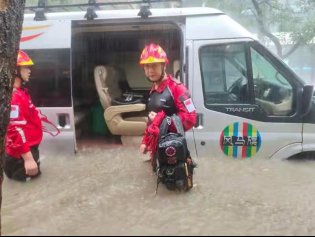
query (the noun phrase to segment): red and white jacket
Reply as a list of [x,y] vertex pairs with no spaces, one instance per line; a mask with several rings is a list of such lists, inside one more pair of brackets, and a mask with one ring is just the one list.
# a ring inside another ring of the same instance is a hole
[[[196,112],[189,92],[185,85],[181,83],[174,80],[172,76],[168,75],[166,80],[163,80],[156,90],[154,84],[150,92],[150,96],[155,90],[158,93],[163,93],[163,91],[167,89],[171,92],[172,98],[174,102],[176,113],[180,118],[182,122],[184,130],[186,131],[190,129],[195,125],[196,121]],[[152,156],[154,156],[157,147],[159,132],[159,128],[163,120],[166,116],[166,111],[160,110],[152,122],[149,121],[146,129],[143,136],[142,143],[146,145]],[[170,132],[175,132],[176,130],[175,126],[172,123],[169,128]]]
[[15,158],[20,159],[22,154],[30,151],[30,147],[40,144],[42,140],[43,134],[43,130],[40,116],[39,112],[32,102],[29,94],[26,88],[14,88],[12,93],[11,106],[10,121],[7,129],[5,145],[5,150],[8,155]]

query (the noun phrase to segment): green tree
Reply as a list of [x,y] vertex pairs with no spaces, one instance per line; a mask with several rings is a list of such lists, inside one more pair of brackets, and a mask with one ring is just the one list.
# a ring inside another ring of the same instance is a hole
[[[300,1],[289,0],[285,1],[281,0],[242,0],[238,1],[230,0],[205,0],[205,4],[208,6],[218,8],[239,21],[246,27],[250,28],[254,28],[258,30],[258,34],[266,37],[272,41],[276,49],[277,53],[280,57],[285,58],[291,54],[300,46],[306,45],[311,42],[315,35],[315,0],[298,0]],[[280,42],[280,36],[274,32],[286,32],[289,36],[292,46],[284,52],[283,47]]]
[[[25,2],[24,0],[0,0],[0,157],[3,158],[4,148],[4,139],[6,131],[7,126],[9,121],[10,105],[12,90],[13,83],[15,76],[16,66],[16,62],[20,39],[22,27],[23,18],[23,14]],[[1,158],[0,167],[0,210],[1,212],[2,192],[3,171],[2,166],[2,160]],[[1,233],[1,213],[0,215],[0,235]]]

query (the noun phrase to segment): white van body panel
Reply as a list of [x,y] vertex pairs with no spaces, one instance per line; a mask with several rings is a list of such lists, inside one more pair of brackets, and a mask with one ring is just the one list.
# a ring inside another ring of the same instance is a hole
[[[205,114],[204,118],[203,125],[194,129],[194,136],[198,157],[205,158],[227,158],[227,157],[222,150],[219,142],[221,134],[225,127],[234,123],[241,123],[245,122],[253,125],[259,131],[262,140],[260,150],[250,158],[277,158],[285,157],[287,158],[302,151],[301,124],[279,124],[265,123],[228,115],[213,111],[210,111],[197,103],[197,112],[200,113]],[[284,152],[277,154],[282,148],[287,147]],[[239,147],[237,152],[238,158],[241,151]],[[294,149],[290,149],[291,144],[295,144]],[[282,154],[288,155],[286,157]]]
[[191,16],[187,17],[186,22],[186,40],[200,40],[215,39],[219,39],[248,38],[256,38],[242,26],[236,22],[226,15],[216,15],[214,16]]
[[315,128],[314,124],[304,123],[303,126],[303,151],[307,152],[310,151],[315,151]]
[[[60,133],[58,136],[54,137],[47,133],[44,133],[43,143],[41,144],[43,148],[42,151],[47,152],[45,151],[67,154],[72,154],[76,151],[75,130],[73,112],[73,108],[61,107],[52,107],[54,108],[41,107],[40,109],[43,114],[59,129]],[[53,127],[44,123],[45,128],[49,130],[52,134],[56,134],[56,129]],[[61,124],[64,126],[60,126],[59,121],[59,116],[65,116],[65,124]]]
[[71,48],[71,20],[58,20],[36,21],[31,21],[25,20],[23,24],[23,29],[21,39],[20,48],[25,50],[32,49],[44,49],[65,48]]
[[302,150],[302,144],[300,143],[292,143],[294,144],[290,144],[284,147],[279,150],[274,154],[269,158],[275,159],[282,160],[288,159],[287,158],[295,155],[300,153]]

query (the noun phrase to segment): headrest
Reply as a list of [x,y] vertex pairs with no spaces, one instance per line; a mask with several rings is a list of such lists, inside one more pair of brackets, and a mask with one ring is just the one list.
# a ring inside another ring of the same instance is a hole
[[104,83],[106,79],[107,74],[107,70],[106,70],[105,66],[96,66],[94,70],[94,75],[95,81],[97,85],[101,84],[105,84]]

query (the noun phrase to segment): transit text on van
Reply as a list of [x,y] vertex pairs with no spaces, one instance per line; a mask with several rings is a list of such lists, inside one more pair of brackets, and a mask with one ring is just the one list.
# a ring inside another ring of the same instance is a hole
[[245,107],[244,108],[240,107],[236,108],[232,107],[226,107],[226,111],[229,112],[246,112],[244,113],[254,112],[254,109],[256,108],[251,107],[253,108]]

